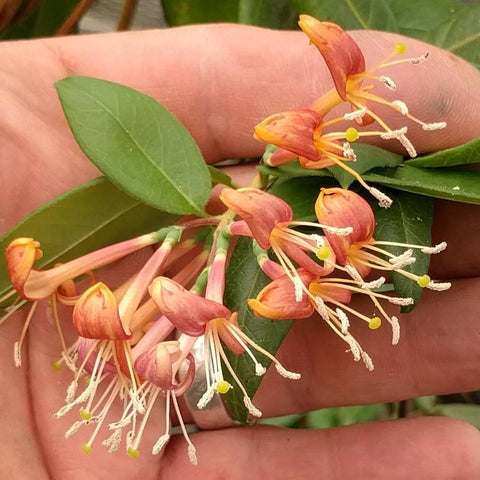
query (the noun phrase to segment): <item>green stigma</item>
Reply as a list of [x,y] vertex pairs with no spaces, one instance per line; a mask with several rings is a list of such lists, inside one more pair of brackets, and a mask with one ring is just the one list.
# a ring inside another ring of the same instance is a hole
[[230,383],[224,380],[219,382],[218,383],[216,387],[218,393],[222,394],[226,394],[232,387]]
[[381,319],[378,317],[374,317],[370,319],[369,324],[369,328],[373,330],[378,329],[381,325]]
[[86,410],[82,408],[81,408],[79,412],[80,417],[84,420],[90,420],[92,416],[92,414]]
[[59,370],[62,368],[62,363],[61,365],[60,361],[56,360],[52,362],[51,365],[53,369],[58,371]]
[[345,135],[345,137],[348,142],[354,142],[359,138],[359,134],[357,130],[355,128],[351,127],[350,127],[346,130]]
[[327,259],[330,255],[330,248],[326,246],[323,246],[318,249],[317,254],[316,254],[318,259],[323,260]]
[[405,54],[406,52],[406,46],[404,43],[400,42],[395,45],[394,49],[397,54]]
[[431,281],[431,279],[429,275],[426,274],[422,276],[417,278],[417,283],[420,287],[425,288]]
[[136,458],[138,457],[140,452],[139,451],[138,449],[135,449],[131,447],[130,446],[127,450],[127,455],[132,458]]
[[92,449],[92,446],[86,443],[82,445],[82,451],[86,454],[87,454],[91,453]]

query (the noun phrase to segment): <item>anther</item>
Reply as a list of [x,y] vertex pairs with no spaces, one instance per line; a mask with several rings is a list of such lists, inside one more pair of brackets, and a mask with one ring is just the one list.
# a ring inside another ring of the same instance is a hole
[[426,288],[427,288],[434,291],[443,291],[447,290],[451,287],[451,283],[449,282],[442,282],[444,283],[430,281],[426,286]]
[[275,367],[277,371],[282,377],[293,380],[297,380],[301,378],[301,373],[291,372],[285,369],[281,364],[277,363],[275,363]]
[[447,126],[447,123],[445,122],[436,122],[432,123],[428,123],[422,124],[422,129],[425,131],[433,131],[443,129]]
[[437,254],[443,251],[447,248],[447,242],[440,242],[442,243],[436,245],[432,247],[424,247],[420,249],[422,253],[429,254]]
[[370,187],[369,190],[370,194],[375,197],[378,201],[378,205],[382,208],[388,208],[392,205],[393,201],[385,194],[376,188],[374,187]]
[[385,277],[382,276],[377,279],[370,282],[364,283],[361,286],[362,289],[374,289],[379,288],[384,284],[386,280]]
[[153,447],[152,452],[152,454],[156,455],[157,454],[161,451],[168,442],[170,438],[170,434],[166,433],[160,437],[157,441]]
[[349,142],[344,142],[343,145],[343,155],[345,158],[349,158],[351,160],[355,162],[357,159],[357,157]]
[[336,308],[336,312],[339,319],[341,323],[341,331],[343,334],[347,334],[350,323],[348,318],[344,311],[339,308]]
[[260,363],[256,363],[255,366],[255,371],[257,376],[263,376],[266,372],[266,368],[262,365]]
[[254,406],[250,398],[246,395],[243,398],[243,400],[244,404],[248,411],[251,415],[257,417],[261,417],[262,413],[258,408]]
[[393,316],[391,317],[392,335],[392,345],[397,345],[400,337],[400,325],[397,317]]
[[303,298],[303,291],[304,285],[300,277],[294,277],[293,281],[295,294],[295,299],[297,303],[301,302]]
[[390,90],[395,91],[397,87],[393,80],[390,77],[381,75],[379,78],[379,80]]
[[188,455],[190,463],[195,466],[198,465],[198,462],[196,454],[196,449],[193,444],[189,444],[188,449]]
[[399,139],[399,138],[407,133],[408,129],[407,127],[403,127],[399,129],[387,131],[380,134],[380,137],[385,140],[394,139]]
[[417,155],[416,149],[410,141],[405,135],[398,136],[398,140],[406,150],[409,155],[411,158],[415,158]]
[[363,107],[360,109],[356,110],[344,114],[344,119],[350,121],[355,120],[359,118],[361,118],[365,115],[367,111],[367,107]]
[[394,105],[403,116],[408,115],[409,111],[407,106],[404,102],[399,100],[394,100],[396,101],[392,101],[392,105]]
[[429,54],[428,52],[418,57],[414,58],[413,58],[410,60],[412,64],[419,64],[423,62],[428,58]]
[[374,366],[373,362],[371,358],[366,352],[362,351],[361,355],[362,357],[362,359],[366,367],[369,371],[373,371],[374,370]]

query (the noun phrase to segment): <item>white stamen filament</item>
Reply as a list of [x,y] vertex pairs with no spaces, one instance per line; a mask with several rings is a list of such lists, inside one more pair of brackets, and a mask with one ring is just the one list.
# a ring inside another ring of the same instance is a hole
[[165,422],[166,427],[165,428],[165,433],[161,436],[159,438],[152,448],[152,454],[156,455],[163,449],[168,442],[170,438],[170,397],[173,393],[167,390],[166,399]]

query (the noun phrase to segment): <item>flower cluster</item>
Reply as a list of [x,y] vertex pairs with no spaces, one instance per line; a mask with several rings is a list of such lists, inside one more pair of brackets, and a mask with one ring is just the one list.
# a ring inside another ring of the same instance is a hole
[[[57,370],[64,365],[71,370],[73,378],[66,391],[65,404],[53,415],[58,418],[77,410],[79,417],[65,433],[67,439],[84,427],[92,427],[92,434],[81,450],[90,453],[98,434],[108,432],[102,443],[111,453],[121,448],[131,457],[138,457],[145,430],[155,407],[165,413],[165,427],[151,447],[152,454],[161,452],[171,437],[170,412],[174,409],[187,444],[191,464],[197,464],[196,450],[185,428],[178,400],[189,388],[197,374],[194,352],[200,348],[203,352],[204,389],[195,408],[202,410],[213,400],[235,388],[240,390],[247,410],[253,418],[262,416],[229,360],[229,352],[234,355],[244,354],[252,363],[257,376],[263,376],[271,362],[280,375],[291,380],[299,380],[300,374],[286,369],[277,359],[248,336],[239,324],[238,315],[224,304],[226,270],[235,235],[253,238],[253,251],[259,266],[272,281],[247,303],[256,315],[276,320],[308,318],[316,312],[347,345],[355,361],[361,360],[370,371],[374,368],[372,359],[350,332],[350,319],[357,318],[374,331],[385,321],[392,327],[392,344],[397,344],[400,337],[400,322],[384,308],[385,303],[403,306],[414,303],[412,298],[402,298],[378,292],[386,277],[368,278],[374,272],[397,272],[425,288],[438,291],[448,289],[451,284],[433,282],[427,274],[417,276],[404,268],[415,261],[414,250],[429,254],[440,253],[446,246],[445,242],[434,247],[381,241],[374,239],[375,217],[369,204],[357,193],[339,188],[322,189],[314,205],[318,222],[295,222],[291,207],[283,200],[256,187],[238,189],[226,188],[219,195],[228,212],[219,217],[191,220],[103,248],[66,263],[43,270],[35,269],[35,262],[42,257],[40,243],[32,238],[19,238],[11,242],[6,251],[6,264],[13,288],[0,302],[11,300],[17,294],[2,322],[27,303],[32,302],[20,337],[14,346],[14,360],[17,367],[22,365],[22,345],[39,302],[49,302],[60,341],[60,354],[52,366]],[[377,67],[366,71],[362,54],[351,38],[336,25],[322,23],[303,15],[299,23],[325,57],[336,87],[310,109],[274,115],[257,126],[255,135],[280,146],[270,160],[274,166],[297,156],[305,168],[320,168],[344,162],[355,158],[349,143],[362,134],[351,128],[342,133],[323,133],[323,128],[345,118],[364,126],[376,120],[384,129],[383,138],[397,138],[405,145],[409,145],[404,132],[392,131],[373,111],[370,102],[389,103],[368,92],[371,87],[362,83],[367,79],[378,80],[393,89],[393,80],[374,76],[375,71],[398,62],[388,58]],[[146,263],[121,285],[108,285],[97,280],[96,270],[144,248],[154,249]],[[323,116],[342,100],[351,103],[355,111],[339,119],[323,122]],[[369,316],[352,305],[352,294],[368,297],[375,313]],[[67,346],[63,330],[70,323],[78,338]],[[118,399],[124,404],[121,418],[113,418],[112,406]],[[58,303],[71,308],[71,318],[60,318]],[[383,247],[393,245],[406,249],[401,255],[394,255]],[[401,102],[391,102],[391,106],[413,119]],[[384,205],[389,202],[383,194],[366,186]],[[427,130],[441,127],[417,121]],[[397,44],[396,53],[403,53],[404,47]]]
[[[411,158],[418,154],[407,136],[407,127],[392,129],[375,111],[375,104],[387,106],[419,125],[426,131],[438,130],[447,127],[445,122],[426,123],[411,114],[405,102],[398,100],[390,101],[372,92],[377,82],[393,92],[397,89],[395,82],[389,77],[381,74],[382,69],[403,63],[418,64],[426,60],[428,53],[419,57],[399,59],[395,57],[406,54],[406,46],[402,43],[396,44],[392,52],[375,67],[366,69],[364,57],[359,47],[349,35],[336,24],[320,21],[308,15],[301,15],[299,25],[322,55],[331,74],[335,87],[320,98],[311,106],[297,110],[277,113],[268,117],[255,127],[256,138],[279,147],[267,161],[270,166],[277,166],[298,158],[301,166],[307,169],[321,169],[337,165],[353,175],[379,202],[380,207],[390,207],[391,199],[379,190],[367,184],[358,173],[346,163],[356,161],[357,157],[351,144],[360,138],[376,136],[384,140],[397,139]],[[376,123],[380,130],[359,131],[352,126],[340,131],[332,131],[330,126],[351,121],[358,127],[364,127]],[[330,112],[344,102],[350,105],[352,111],[340,117],[324,119]]]

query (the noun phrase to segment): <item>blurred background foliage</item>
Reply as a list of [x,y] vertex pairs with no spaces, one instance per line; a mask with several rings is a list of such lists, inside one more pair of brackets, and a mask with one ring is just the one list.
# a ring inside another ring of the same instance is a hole
[[[307,13],[321,19],[336,22],[346,29],[373,29],[399,33],[437,45],[465,59],[480,69],[480,0],[244,0],[0,0],[0,40],[22,39],[117,30],[153,28],[215,22],[229,22],[283,29],[297,29],[297,18],[300,13]],[[263,420],[259,422],[291,428],[326,428],[380,420],[427,415],[442,415],[466,421],[480,429],[480,392],[440,396],[427,396],[395,403],[329,408],[306,413]]]

